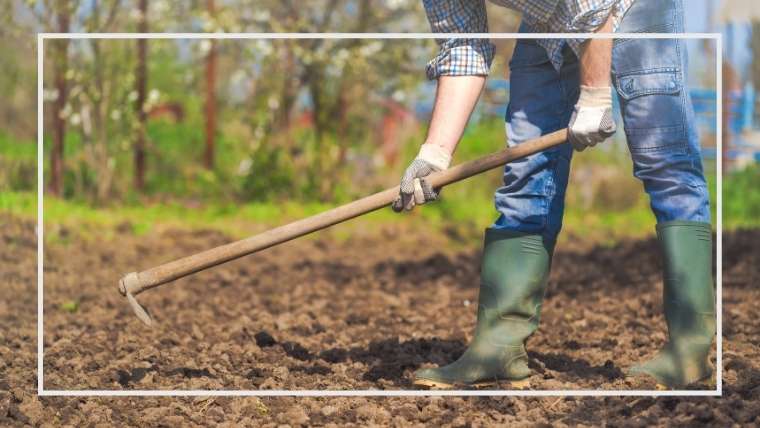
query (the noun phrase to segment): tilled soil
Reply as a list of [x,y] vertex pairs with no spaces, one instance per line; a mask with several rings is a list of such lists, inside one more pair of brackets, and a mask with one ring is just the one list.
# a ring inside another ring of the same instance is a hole
[[[57,241],[46,246],[44,272],[44,382],[47,389],[411,389],[412,372],[418,368],[453,362],[464,350],[474,327],[477,297],[480,242],[452,245],[443,237],[393,228],[355,234],[345,241],[324,233],[316,239],[298,240],[141,294],[140,301],[151,310],[157,324],[152,330],[141,324],[115,288],[119,276],[230,241],[219,232],[164,230],[135,238],[126,224],[105,234],[56,229]],[[615,425],[760,423],[760,320],[756,317],[760,275],[760,231],[742,231],[724,235],[723,344],[723,398],[562,398],[414,397],[392,398],[73,398],[36,396],[36,247],[33,223],[3,216],[0,274],[7,298],[0,300],[0,315],[4,326],[0,348],[0,425],[44,424],[167,425],[226,423],[230,425],[419,424],[464,426],[509,423]],[[655,240],[630,241],[611,247],[580,245],[577,237],[566,236],[560,241],[538,331],[528,343],[534,373],[530,389],[651,389],[654,384],[626,379],[623,371],[635,362],[650,356],[667,340],[661,309],[660,261]],[[708,382],[691,388],[712,388]]]

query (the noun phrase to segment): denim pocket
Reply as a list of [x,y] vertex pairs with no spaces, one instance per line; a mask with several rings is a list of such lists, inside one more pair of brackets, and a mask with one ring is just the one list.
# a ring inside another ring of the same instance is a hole
[[626,101],[644,95],[658,94],[669,95],[677,94],[683,89],[683,85],[680,79],[680,74],[676,68],[666,68],[664,69],[652,70],[636,73],[631,73],[617,77],[616,85],[618,92]]
[[615,79],[615,85],[620,98],[626,134],[631,152],[639,152],[681,148],[686,149],[687,143],[685,122],[684,87],[680,70],[676,68],[659,68],[618,75]]

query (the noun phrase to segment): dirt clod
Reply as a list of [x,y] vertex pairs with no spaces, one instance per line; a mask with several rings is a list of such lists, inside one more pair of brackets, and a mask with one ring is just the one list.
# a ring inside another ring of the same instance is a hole
[[271,335],[265,331],[261,331],[256,333],[254,337],[257,345],[262,348],[263,348],[275,345],[277,342]]

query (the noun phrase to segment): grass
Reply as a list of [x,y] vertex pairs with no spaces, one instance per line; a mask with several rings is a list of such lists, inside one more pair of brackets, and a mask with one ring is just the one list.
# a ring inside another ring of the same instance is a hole
[[745,227],[750,228],[756,228],[760,227],[760,166],[756,164],[755,165],[738,172],[732,174],[723,180],[724,222],[731,228]]
[[[189,208],[179,203],[123,206],[96,208],[52,197],[45,197],[45,241],[67,244],[70,236],[66,229],[77,229],[79,236],[97,239],[113,239],[117,230],[128,230],[139,236],[155,231],[176,228],[195,230],[207,229],[218,230],[232,237],[241,238],[330,209],[333,205],[317,203],[252,203],[240,205],[213,205]],[[441,233],[454,234],[464,239],[477,237],[496,217],[491,198],[480,197],[463,200],[462,191],[445,193],[443,201],[400,215],[392,212],[389,208],[376,211],[351,222],[366,231],[402,221],[417,227]],[[623,214],[609,213],[592,214],[569,209],[565,221],[565,230],[592,239],[614,239],[637,235],[632,230],[638,230],[640,235],[646,234],[647,219],[636,212]],[[29,192],[0,192],[0,211],[27,218],[36,218],[36,195]],[[348,238],[355,228],[343,227],[334,231],[332,236],[338,239]]]
[[28,141],[16,138],[0,130],[0,189],[12,189],[32,191],[35,187],[36,177],[37,170],[36,165],[36,145],[34,141]]
[[59,308],[63,311],[71,313],[75,313],[78,311],[79,307],[79,302],[76,300],[68,300],[60,304]]
[[[116,230],[129,230],[136,235],[143,235],[158,230],[176,228],[195,230],[206,229],[218,230],[234,238],[242,238],[285,223],[307,217],[332,208],[331,204],[293,201],[234,204],[215,203],[189,206],[180,202],[120,205],[98,208],[79,203],[45,196],[45,242],[67,243],[70,235],[64,229],[74,229],[80,232],[80,236],[90,236],[94,239],[113,239]],[[499,173],[491,173],[475,179],[484,181],[481,186],[455,185],[444,190],[442,200],[400,216],[389,209],[382,209],[350,222],[365,230],[379,230],[378,226],[402,222],[439,233],[453,233],[463,239],[475,239],[495,218],[492,196],[494,187],[488,182],[499,178]],[[645,236],[653,232],[654,219],[643,197],[634,207],[621,211],[587,209],[571,204],[566,209],[563,231],[586,240],[604,243],[613,243],[620,239]],[[735,203],[737,190],[726,191],[724,223],[726,229],[741,227],[760,227],[760,218],[755,214],[760,204],[749,206]],[[37,211],[36,193],[28,192],[0,192],[0,211],[28,218],[35,218]],[[356,228],[342,227],[334,230],[331,236],[340,239],[349,237]],[[741,174],[737,180],[748,183],[754,183],[752,174]],[[724,180],[725,187],[734,189],[734,178]]]

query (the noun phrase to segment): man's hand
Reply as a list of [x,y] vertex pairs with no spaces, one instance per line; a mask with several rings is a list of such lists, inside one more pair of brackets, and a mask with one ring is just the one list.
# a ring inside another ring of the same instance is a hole
[[[610,75],[613,43],[612,39],[588,39],[581,47],[582,51],[580,57],[580,94],[569,123],[568,128],[569,139],[575,149],[580,151],[604,141],[615,133],[616,128],[612,114],[611,81]],[[611,14],[602,26],[594,32],[601,33],[608,33],[613,31]]]
[[437,199],[440,193],[428,184],[424,178],[431,173],[447,169],[451,161],[451,154],[445,149],[437,145],[426,143],[421,146],[419,153],[406,170],[401,180],[399,195],[392,205],[392,209],[396,212],[400,212],[403,210],[410,210],[416,205],[423,204]]
[[615,133],[616,127],[612,114],[611,87],[592,87],[581,85],[579,99],[575,107],[568,126],[569,139],[575,149],[582,152],[586,147],[593,146],[607,139]]
[[454,76],[443,75],[438,78],[436,97],[429,129],[425,142],[421,147],[418,155],[406,170],[401,181],[399,197],[392,204],[392,209],[397,212],[404,210],[410,210],[416,205],[437,199],[439,191],[431,188],[423,178],[433,172],[447,169],[467,123],[485,83],[485,76],[474,75]]

